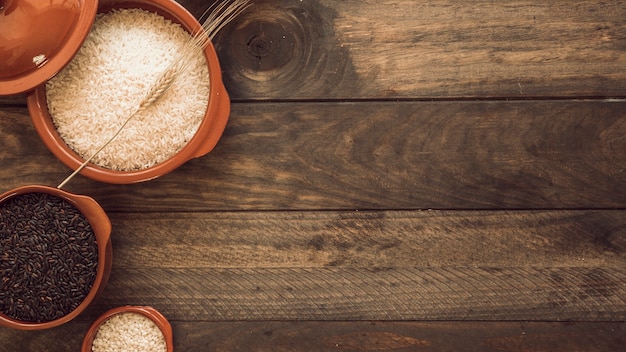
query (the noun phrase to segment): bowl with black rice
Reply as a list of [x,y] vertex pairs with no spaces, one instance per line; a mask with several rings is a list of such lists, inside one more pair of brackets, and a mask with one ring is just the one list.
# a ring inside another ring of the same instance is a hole
[[0,325],[21,330],[37,330],[50,328],[66,323],[80,314],[102,291],[108,280],[112,264],[111,223],[105,212],[95,200],[87,196],[74,194],[60,189],[46,186],[32,185],[17,188],[0,195]]

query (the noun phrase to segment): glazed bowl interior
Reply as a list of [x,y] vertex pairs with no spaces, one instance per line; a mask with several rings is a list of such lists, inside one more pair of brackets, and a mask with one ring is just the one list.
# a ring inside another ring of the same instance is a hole
[[[216,52],[210,41],[204,48],[204,54],[207,64],[209,76],[209,90],[208,103],[204,116],[196,133],[181,150],[168,159],[148,168],[129,171],[119,171],[103,167],[90,163],[81,171],[81,175],[103,182],[109,183],[126,184],[147,181],[169,173],[187,161],[203,156],[213,149],[221,137],[226,125],[230,111],[230,101],[222,82],[221,71]],[[85,159],[69,147],[57,131],[48,109],[45,83],[32,90],[34,91],[27,98],[28,108],[36,130],[44,143],[53,154],[66,165],[74,170],[84,163]],[[180,25],[190,33],[196,34],[202,27],[196,18],[174,0],[100,0],[98,9],[98,13],[105,13],[115,9],[125,9],[136,8],[154,12]]]
[[148,306],[137,306],[129,305],[114,308],[106,312],[100,316],[92,323],[85,335],[82,343],[81,352],[92,352],[93,343],[100,328],[107,320],[119,314],[130,313],[135,313],[140,314],[148,318],[155,323],[163,335],[165,342],[167,352],[173,352],[173,332],[169,321],[158,311],[152,307]]
[[31,193],[43,193],[57,197],[66,201],[76,207],[87,220],[91,226],[97,242],[98,260],[97,270],[95,279],[89,292],[79,305],[72,311],[65,315],[57,319],[44,322],[27,322],[14,319],[0,312],[0,325],[21,330],[37,330],[46,329],[58,326],[67,322],[73,319],[85,310],[100,293],[104,290],[110,274],[112,262],[112,245],[110,240],[111,228],[111,224],[107,215],[95,200],[89,197],[75,194],[55,188],[44,186],[32,185],[17,188],[4,193],[0,197],[0,206],[15,197]]
[[2,26],[0,33],[0,88],[0,96],[20,94],[29,91],[49,79],[64,66],[79,49],[94,20],[98,1],[94,0],[71,1],[63,0],[0,0],[0,22]]

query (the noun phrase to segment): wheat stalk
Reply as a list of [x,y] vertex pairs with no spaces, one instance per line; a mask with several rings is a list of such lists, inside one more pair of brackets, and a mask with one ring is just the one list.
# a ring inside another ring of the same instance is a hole
[[250,0],[235,0],[233,1],[225,1],[221,3],[216,3],[207,9],[202,17],[208,16],[203,21],[202,27],[195,33],[179,52],[174,59],[158,77],[144,96],[135,109],[126,119],[114,134],[97,150],[64,180],[57,187],[59,190],[63,187],[89,163],[98,154],[112,142],[121,132],[125,127],[136,115],[145,110],[159,100],[169,89],[177,77],[183,73],[188,67],[188,62],[187,58],[199,49],[204,49],[219,31],[251,5]]

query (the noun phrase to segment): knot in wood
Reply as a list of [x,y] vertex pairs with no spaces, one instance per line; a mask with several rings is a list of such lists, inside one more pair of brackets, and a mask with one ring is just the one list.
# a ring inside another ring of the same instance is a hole
[[253,35],[247,43],[247,49],[249,54],[259,59],[268,56],[272,50],[273,40],[263,35]]

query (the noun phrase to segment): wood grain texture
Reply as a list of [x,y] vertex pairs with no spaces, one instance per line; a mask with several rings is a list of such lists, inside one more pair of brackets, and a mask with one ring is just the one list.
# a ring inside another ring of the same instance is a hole
[[381,268],[356,268],[348,267],[326,268],[170,268],[161,266],[150,268],[113,268],[110,279],[102,296],[89,307],[85,315],[94,320],[98,313],[123,304],[151,305],[173,320],[197,321],[300,320],[316,321],[353,320],[452,320],[516,321],[521,320],[546,321],[622,321],[626,319],[626,271],[622,268],[545,268],[523,267],[499,268],[495,267]]
[[20,95],[10,96],[0,96],[0,106],[6,107],[9,106],[24,106],[26,103],[26,95],[24,94],[18,94]]
[[[200,352],[267,352],[356,351],[440,351],[495,352],[500,351],[523,352],[541,351],[562,352],[580,351],[593,352],[619,351],[626,342],[626,324],[622,322],[581,323],[576,322],[356,322],[186,322],[173,321],[175,351]],[[15,332],[0,328],[0,352],[75,352],[79,349],[82,338],[88,327],[86,322],[73,322],[57,328],[40,332]]]
[[[626,77],[625,67],[626,5],[623,1],[600,2],[594,1],[542,1],[530,0],[505,2],[449,0],[425,1],[401,0],[379,1],[260,1],[217,36],[215,41],[221,63],[225,71],[224,80],[234,99],[288,100],[293,99],[359,99],[504,97],[523,98],[533,97],[608,96],[624,96]],[[199,15],[203,1],[181,1]]]
[[[500,101],[496,102],[445,102],[236,104],[223,137],[214,151],[205,157],[191,161],[165,177],[141,184],[120,186],[97,183],[81,177],[73,179],[66,189],[92,195],[109,211],[167,211],[319,209],[474,209],[623,208],[626,201],[626,105],[625,101]],[[5,143],[0,162],[5,166],[0,172],[0,181],[7,189],[27,183],[58,184],[70,171],[47,152],[29,123],[26,109],[13,108],[0,111],[0,136]]]
[[[626,343],[624,323],[609,324],[549,323],[520,322],[516,323],[422,323],[372,322],[354,323],[336,322],[302,322],[294,324],[287,324],[280,322],[258,323],[201,324],[194,326],[196,332],[184,335],[196,344],[179,343],[184,351],[221,351],[225,352],[240,351],[377,351],[472,351],[478,352],[501,351],[535,351],[617,351]],[[561,343],[554,343],[553,336],[558,336]]]
[[9,329],[4,327],[0,327],[0,351],[5,352],[75,352],[80,350],[83,337],[87,331],[91,322],[82,322],[74,320],[73,321],[51,329],[36,331],[25,331]]
[[461,267],[585,267],[626,268],[626,211],[401,211],[249,212],[176,213],[172,215],[161,213],[112,213],[112,238],[116,268],[147,268],[156,267],[179,268],[303,268],[353,267],[362,268]]
[[[400,0],[378,1],[281,1],[255,0],[253,7],[218,34],[214,41],[224,73],[226,87],[234,100],[355,99],[438,98],[623,97],[626,86],[624,42],[626,35],[626,7],[623,1],[600,2],[589,0],[572,2],[565,0],[550,1],[528,0],[508,2],[448,0],[426,1]],[[199,18],[212,2],[201,0],[177,0]]]
[[122,280],[109,283],[100,311],[119,304],[148,302],[178,319],[220,320],[280,319],[301,320],[389,319],[394,320],[448,319],[547,320],[621,320],[626,311],[622,293],[626,288],[623,269],[626,263],[626,218],[622,211],[601,211],[453,212],[449,211],[291,212],[176,213],[173,218],[161,213],[140,214],[114,214],[114,277]]
[[[26,332],[0,328],[0,351],[76,351],[90,323],[107,309],[126,304],[152,305],[172,321],[177,351],[619,351],[626,343],[626,32],[626,2],[513,0],[509,1],[407,1],[255,0],[253,6],[214,39],[226,87],[233,101],[228,127],[215,150],[156,180],[134,185],[108,185],[77,176],[65,189],[94,197],[104,208],[113,223],[113,272],[104,293],[76,320],[48,331]],[[0,98],[0,182],[6,190],[26,184],[57,185],[71,172],[46,149],[32,125],[22,96]],[[214,1],[180,0],[197,17]]]

